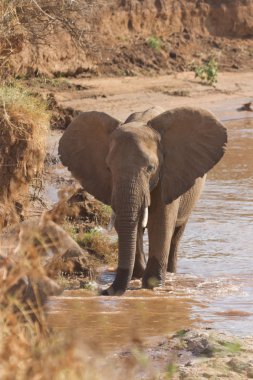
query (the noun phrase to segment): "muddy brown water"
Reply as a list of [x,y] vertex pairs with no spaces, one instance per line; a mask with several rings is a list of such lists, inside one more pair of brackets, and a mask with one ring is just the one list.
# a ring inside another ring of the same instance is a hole
[[[148,291],[139,289],[140,283],[135,282],[123,297],[100,297],[95,294],[82,291],[65,291],[62,296],[53,298],[49,303],[48,310],[51,325],[59,330],[74,334],[82,341],[102,350],[117,350],[132,342],[143,338],[159,336],[195,325],[206,324],[219,330],[229,331],[242,336],[252,334],[253,324],[253,159],[253,120],[249,118],[248,113],[238,115],[246,119],[237,120],[238,113],[222,115],[228,128],[229,138],[228,150],[224,158],[210,173],[203,193],[191,217],[182,240],[178,263],[178,274],[167,276],[166,287],[162,290]],[[99,279],[105,284],[113,280],[114,273],[105,272]],[[218,105],[214,111],[220,116],[221,112]]]

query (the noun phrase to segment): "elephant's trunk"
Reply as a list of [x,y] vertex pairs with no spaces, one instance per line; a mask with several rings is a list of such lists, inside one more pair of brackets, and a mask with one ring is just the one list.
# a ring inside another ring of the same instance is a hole
[[116,294],[118,295],[123,294],[127,287],[132,276],[133,272],[136,251],[137,229],[139,220],[143,206],[143,195],[139,192],[135,183],[129,184],[121,184],[120,189],[115,187],[114,190],[114,194],[112,201],[112,205],[116,215],[115,227],[118,234],[118,247],[119,251],[118,260],[118,265],[116,277],[111,287],[101,294],[110,295]]
[[118,260],[118,266],[116,276],[114,281],[112,285],[114,292],[119,295],[123,293],[126,290],[133,273],[134,264],[135,260],[136,247],[137,233],[137,224],[129,224],[126,219],[123,221],[117,218],[118,244],[119,253]]

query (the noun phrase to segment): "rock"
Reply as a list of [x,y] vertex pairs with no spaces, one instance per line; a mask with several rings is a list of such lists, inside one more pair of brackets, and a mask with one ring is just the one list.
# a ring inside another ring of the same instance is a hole
[[244,104],[239,108],[236,110],[240,111],[249,111],[253,112],[253,106],[252,102],[249,102]]
[[88,256],[87,252],[83,251],[80,247],[69,235],[64,229],[49,219],[48,214],[44,213],[40,220],[30,220],[20,224],[19,241],[18,245],[15,250],[15,256],[18,257],[23,254],[29,254],[29,252],[34,251],[40,256],[45,269],[47,273],[50,277],[54,278],[61,272],[67,273],[80,272],[89,276],[90,270],[88,263]]
[[169,54],[170,58],[175,59],[177,59],[177,53],[173,51],[172,50]]
[[192,334],[188,333],[183,339],[186,345],[186,349],[190,351],[195,356],[205,356],[209,357],[213,356],[214,348],[214,347],[208,338],[208,335],[205,336],[203,333],[199,335],[200,334],[192,332],[194,333]]
[[66,274],[76,274],[80,275],[81,274],[87,277],[91,277],[91,270],[88,264],[87,255],[89,254],[86,252],[81,253],[76,251],[71,250],[67,250],[63,255],[57,255],[48,262],[45,267],[48,273],[52,276],[54,276],[61,272],[61,273]]
[[[66,129],[73,119],[81,112],[80,110],[76,110],[71,107],[67,107],[65,108],[63,107],[58,104],[53,93],[49,93],[48,95],[47,93],[47,99],[48,109],[52,111],[52,115],[50,121],[50,125],[51,129],[57,129],[62,130]],[[80,90],[80,88],[77,89]]]
[[243,372],[248,368],[247,363],[244,362],[236,358],[232,358],[228,363],[228,364],[231,368],[234,371],[239,373]]
[[106,206],[97,200],[92,196],[81,188],[80,188],[75,191],[75,193],[66,200],[62,200],[55,205],[52,210],[48,212],[50,219],[56,222],[61,222],[63,218],[68,218],[71,220],[77,220],[90,224],[93,228],[97,225],[106,227],[109,223],[111,212],[110,208]]

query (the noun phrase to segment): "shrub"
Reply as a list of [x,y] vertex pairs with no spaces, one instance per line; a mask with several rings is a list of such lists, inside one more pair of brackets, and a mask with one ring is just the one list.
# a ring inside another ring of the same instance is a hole
[[162,47],[162,43],[161,39],[155,36],[150,36],[147,41],[148,45],[155,50],[160,51],[161,47]]
[[199,78],[205,83],[209,85],[213,85],[217,82],[218,72],[218,64],[215,58],[211,58],[207,63],[201,66],[199,66],[195,67],[194,72],[195,70],[195,78]]

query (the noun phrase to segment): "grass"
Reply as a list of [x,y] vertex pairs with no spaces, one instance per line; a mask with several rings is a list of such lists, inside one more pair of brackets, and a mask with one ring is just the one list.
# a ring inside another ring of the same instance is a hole
[[116,265],[117,257],[118,246],[117,242],[112,242],[110,238],[103,233],[95,229],[88,232],[83,233],[85,234],[79,234],[76,238],[77,243],[84,249],[88,251],[94,264],[100,264],[112,265],[112,266]]
[[50,120],[50,115],[47,109],[46,103],[41,97],[33,95],[32,93],[25,89],[21,87],[14,85],[4,85],[0,87],[0,104],[1,116],[6,120],[10,127],[14,127],[19,128],[22,126],[30,124],[32,125],[36,125],[36,128],[40,129],[41,134],[45,133]]
[[159,51],[161,50],[163,44],[162,40],[158,37],[154,35],[152,36],[150,36],[147,40],[148,45],[153,49]]
[[110,220],[112,212],[112,207],[107,205],[101,204],[101,208],[100,208],[98,217],[99,221],[99,224],[105,227],[107,226]]
[[42,88],[47,88],[51,87],[52,89],[59,90],[65,90],[70,88],[71,86],[69,82],[64,78],[58,77],[59,78],[40,77],[36,77],[29,79],[29,81],[32,80],[32,85],[34,86],[38,86]]
[[2,153],[0,172],[0,179],[1,183],[0,194],[0,202],[4,210],[1,216],[1,225],[5,225],[12,221],[18,213],[15,205],[19,204],[21,210],[25,209],[25,205],[28,201],[28,185],[34,178],[39,177],[43,169],[45,154],[45,140],[49,124],[50,116],[45,103],[40,97],[32,94],[27,90],[12,83],[12,84],[0,86],[0,144],[3,148]]
[[172,363],[169,363],[166,368],[165,379],[169,380],[173,379],[173,378],[177,371],[177,367],[176,364]]

